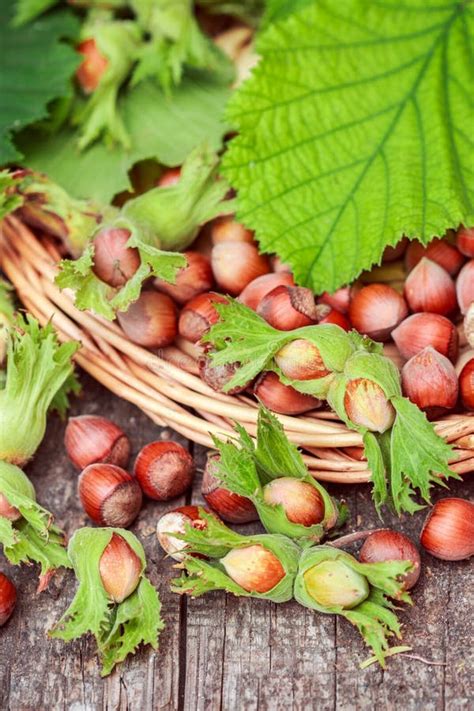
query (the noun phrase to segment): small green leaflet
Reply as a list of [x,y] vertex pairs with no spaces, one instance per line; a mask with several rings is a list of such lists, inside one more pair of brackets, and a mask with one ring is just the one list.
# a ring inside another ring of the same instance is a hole
[[351,282],[361,271],[380,261],[385,245],[395,245],[403,234],[420,239],[423,243],[455,226],[474,223],[473,139],[469,132],[474,122],[474,6],[469,2],[429,0],[343,0],[314,0],[298,11],[269,26],[261,35],[257,48],[261,58],[250,79],[239,88],[229,103],[228,117],[238,132],[223,160],[223,171],[238,193],[238,218],[255,231],[263,252],[274,252],[291,265],[297,282],[322,292]]
[[[297,447],[289,441],[278,418],[266,408],[261,406],[259,410],[257,426],[257,440],[254,455],[259,474],[263,482],[267,483],[273,479],[282,476],[294,477],[300,479],[307,477],[309,472]],[[242,442],[245,443],[243,427],[238,426],[237,430],[241,435]]]
[[0,221],[7,215],[15,210],[23,204],[23,198],[12,190],[21,182],[21,178],[16,177],[7,170],[0,171]]
[[234,300],[229,299],[228,304],[216,304],[216,308],[221,318],[202,339],[204,343],[211,343],[216,350],[212,355],[212,362],[216,365],[222,365],[228,363],[240,363],[241,366],[227,384],[226,389],[247,383],[266,368],[276,351],[292,338],[285,333],[277,330],[268,325],[264,320],[250,309]]
[[13,3],[3,1],[0,5],[0,125],[0,165],[21,160],[22,154],[13,142],[13,134],[48,115],[47,105],[54,99],[68,95],[70,91],[70,79],[80,61],[77,52],[61,40],[75,37],[79,29],[79,23],[72,13],[66,10],[38,19],[26,27],[14,28],[10,27],[10,15]]
[[395,606],[389,599],[378,590],[372,590],[370,596],[354,610],[348,610],[341,613],[348,621],[355,626],[366,643],[373,650],[374,655],[381,666],[385,668],[385,659],[387,651],[389,651],[388,638],[394,635],[399,639],[401,638],[401,626],[393,610]]
[[56,412],[61,419],[65,419],[68,410],[70,406],[70,395],[76,396],[80,394],[82,388],[75,371],[73,371],[53,397],[48,412]]
[[112,150],[98,142],[80,153],[77,148],[77,132],[66,127],[51,135],[30,131],[24,132],[18,142],[28,166],[45,173],[75,197],[95,200],[102,204],[110,202],[115,194],[131,188],[128,172],[134,164],[147,158],[153,158],[167,166],[181,165],[193,148],[205,141],[213,149],[220,148],[223,137],[228,128],[223,120],[224,106],[230,94],[229,87],[208,73],[192,71],[186,74],[179,87],[174,88],[171,97],[166,97],[161,89],[152,81],[144,81],[123,95],[119,101],[120,111],[131,139],[132,150],[128,151],[118,145]]
[[0,539],[0,542],[4,543],[4,553],[8,560],[13,564],[37,562],[40,566],[39,584],[38,592],[42,591],[47,585],[50,574],[60,567],[71,568],[64,543],[65,539],[63,532],[53,526],[49,529],[47,538],[42,537],[37,529],[23,519],[12,527],[14,539],[13,543],[9,545]]

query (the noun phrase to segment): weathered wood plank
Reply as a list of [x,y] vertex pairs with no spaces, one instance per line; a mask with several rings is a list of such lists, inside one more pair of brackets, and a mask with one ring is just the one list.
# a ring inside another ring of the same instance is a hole
[[[226,611],[226,596],[219,593],[213,593],[200,598],[186,600],[187,616],[185,693],[183,699],[183,710],[188,711],[206,711],[220,708],[222,692],[222,665],[225,646]],[[201,447],[195,446],[195,462],[198,470],[192,493],[192,503],[201,504],[205,503],[200,493],[202,474],[206,460],[206,451]]]
[[[348,623],[301,608],[294,602],[278,606],[254,600],[241,600],[217,593],[195,600],[185,600],[169,592],[169,581],[176,574],[156,542],[155,524],[162,512],[185,502],[181,498],[166,506],[148,501],[133,530],[140,536],[148,556],[150,577],[160,590],[166,624],[159,652],[141,651],[107,679],[102,681],[90,639],[68,645],[46,639],[45,630],[61,615],[72,597],[75,586],[72,573],[58,575],[47,592],[36,597],[34,570],[13,568],[0,558],[0,569],[7,571],[19,587],[20,598],[16,614],[0,632],[0,709],[15,711],[42,711],[47,709],[145,711],[159,709],[170,711],[260,711],[352,709],[463,710],[474,706],[474,615],[474,565],[470,562],[447,564],[424,555],[424,573],[414,593],[415,607],[402,612],[404,642],[413,645],[413,653],[430,660],[445,662],[446,667],[427,665],[410,659],[392,658],[385,672],[374,666],[361,673],[357,665],[369,655],[358,635]],[[64,425],[53,417],[43,446],[28,470],[42,502],[51,507],[69,533],[87,522],[75,495],[77,474],[65,458],[62,441]],[[162,432],[138,411],[85,378],[85,396],[73,406],[74,413],[97,412],[113,418],[130,434],[135,451],[151,439],[177,435],[168,430]],[[354,527],[374,527],[380,525],[371,505],[368,487],[333,488],[334,495],[347,497]],[[403,519],[402,528],[417,540],[424,513]],[[472,496],[473,478],[451,485],[450,495]],[[204,449],[195,447],[198,469],[204,465]],[[200,502],[198,480],[191,497]],[[254,525],[239,528],[243,532],[258,529]],[[396,519],[386,516],[386,525],[396,524]]]

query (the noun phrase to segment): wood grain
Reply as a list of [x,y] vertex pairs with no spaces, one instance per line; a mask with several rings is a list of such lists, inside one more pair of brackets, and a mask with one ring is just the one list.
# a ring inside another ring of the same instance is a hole
[[[294,602],[278,605],[215,593],[192,601],[170,593],[169,582],[175,573],[169,560],[165,560],[155,537],[156,521],[163,512],[187,501],[199,501],[199,473],[192,494],[166,505],[148,501],[133,529],[140,536],[147,554],[150,578],[160,591],[166,625],[158,652],[142,649],[105,680],[101,679],[91,639],[67,644],[46,639],[46,631],[68,606],[75,589],[74,576],[69,572],[56,576],[48,591],[37,597],[35,568],[13,568],[0,556],[0,569],[8,573],[19,589],[19,604],[13,617],[0,631],[0,708],[5,711],[92,710],[145,711],[258,711],[317,710],[402,709],[406,711],[466,710],[474,707],[474,565],[469,561],[448,564],[423,555],[424,571],[414,594],[414,607],[400,613],[406,643],[412,645],[414,654],[447,666],[430,665],[399,656],[390,660],[386,672],[374,666],[360,672],[358,664],[369,656],[357,633],[346,622],[301,608]],[[43,445],[27,470],[36,487],[39,501],[50,507],[70,535],[78,526],[89,524],[76,499],[77,473],[66,459],[63,447],[64,422],[53,416]],[[73,405],[73,413],[101,413],[113,419],[129,433],[135,454],[144,443],[163,437],[183,441],[170,429],[160,430],[133,406],[114,397],[84,376],[84,394]],[[346,497],[353,516],[347,529],[379,526],[367,486],[331,488],[333,495]],[[398,521],[397,526],[417,539],[424,513]],[[473,478],[451,485],[451,494],[471,498]],[[194,446],[198,470],[204,466],[205,450]],[[239,528],[243,532],[257,530],[256,524]],[[385,524],[395,524],[397,520],[387,515]]]

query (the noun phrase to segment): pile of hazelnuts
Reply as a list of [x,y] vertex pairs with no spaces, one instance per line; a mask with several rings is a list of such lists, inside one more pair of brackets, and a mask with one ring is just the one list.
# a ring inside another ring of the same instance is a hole
[[[334,323],[346,330],[353,328],[375,340],[387,344],[387,355],[392,356],[401,369],[403,392],[433,420],[456,408],[474,410],[474,351],[466,354],[455,369],[460,348],[466,345],[463,320],[474,328],[474,228],[462,228],[442,239],[436,239],[427,245],[404,239],[395,247],[386,248],[383,258],[386,267],[390,268],[389,262],[403,261],[405,278],[402,283],[366,283],[368,279],[377,278],[377,270],[354,284],[315,298],[311,290],[295,285],[290,269],[277,258],[260,254],[252,233],[229,215],[217,219],[205,228],[191,250],[185,252],[188,264],[179,272],[174,285],[157,279],[126,312],[117,314],[120,325],[130,340],[151,349],[161,349],[176,343],[189,358],[182,357],[179,364],[199,375],[214,390],[221,391],[235,371],[235,365],[215,366],[199,340],[219,318],[215,305],[226,301],[224,294],[234,297],[255,311],[274,328],[285,331],[314,324]],[[254,382],[230,392],[249,391],[268,408],[280,414],[298,415],[322,406],[321,401],[280,382],[275,372],[263,372]],[[100,263],[100,239],[96,240],[96,262]],[[122,268],[128,263],[124,253]]]
[[65,434],[65,446],[67,454],[74,466],[81,471],[78,481],[78,495],[84,510],[91,519],[100,526],[127,527],[131,525],[142,508],[143,494],[153,500],[166,501],[181,495],[191,486],[194,475],[194,462],[189,452],[177,442],[161,440],[149,443],[140,450],[135,460],[132,474],[127,470],[131,453],[130,440],[121,428],[107,418],[95,415],[84,415],[69,418]]
[[[131,451],[130,440],[120,427],[105,417],[94,415],[83,415],[69,418],[65,433],[65,446],[68,457],[74,466],[81,471],[78,480],[78,494],[84,511],[99,526],[129,527],[141,511],[144,495],[150,499],[163,502],[179,497],[191,487],[195,472],[193,457],[180,443],[167,440],[157,440],[146,445],[138,452],[131,474],[128,468]],[[233,523],[243,523],[258,520],[258,514],[251,501],[223,488],[214,474],[217,454],[212,452],[208,457],[202,482],[202,494],[207,503],[223,520]]]

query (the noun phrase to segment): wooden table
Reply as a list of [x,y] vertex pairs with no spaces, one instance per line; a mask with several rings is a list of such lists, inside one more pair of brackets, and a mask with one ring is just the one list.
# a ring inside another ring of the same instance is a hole
[[[165,559],[155,537],[155,523],[164,510],[199,499],[199,473],[193,493],[166,506],[148,501],[133,529],[145,544],[151,581],[159,588],[166,624],[159,651],[142,650],[104,680],[100,678],[92,641],[85,639],[68,644],[47,639],[46,630],[57,620],[72,598],[75,584],[72,572],[57,574],[46,593],[35,595],[36,571],[31,568],[12,568],[0,557],[0,569],[9,573],[19,590],[19,601],[15,614],[0,632],[0,707],[3,711],[90,710],[153,711],[157,709],[199,711],[303,710],[350,709],[451,710],[474,709],[474,564],[467,562],[447,564],[424,555],[422,577],[414,593],[414,607],[400,613],[404,626],[404,641],[413,646],[413,653],[440,665],[398,657],[389,660],[386,672],[375,666],[361,672],[357,665],[369,655],[358,635],[346,621],[314,613],[293,602],[281,605],[216,593],[192,601],[169,592],[169,581],[174,575],[171,562]],[[43,445],[27,471],[36,486],[39,501],[52,510],[68,533],[89,522],[80,507],[76,493],[77,474],[66,458],[63,446],[64,423],[53,416]],[[160,438],[180,439],[171,429],[160,430],[133,406],[112,396],[84,376],[84,395],[73,404],[72,413],[98,413],[114,419],[131,437],[134,453],[147,442]],[[332,488],[333,494],[346,497],[353,517],[346,529],[378,526],[367,486]],[[417,539],[424,513],[402,520],[402,529]],[[452,495],[472,496],[473,478],[451,485]],[[204,449],[188,443],[200,470],[206,457]],[[396,520],[387,515],[386,524],[394,524]]]

